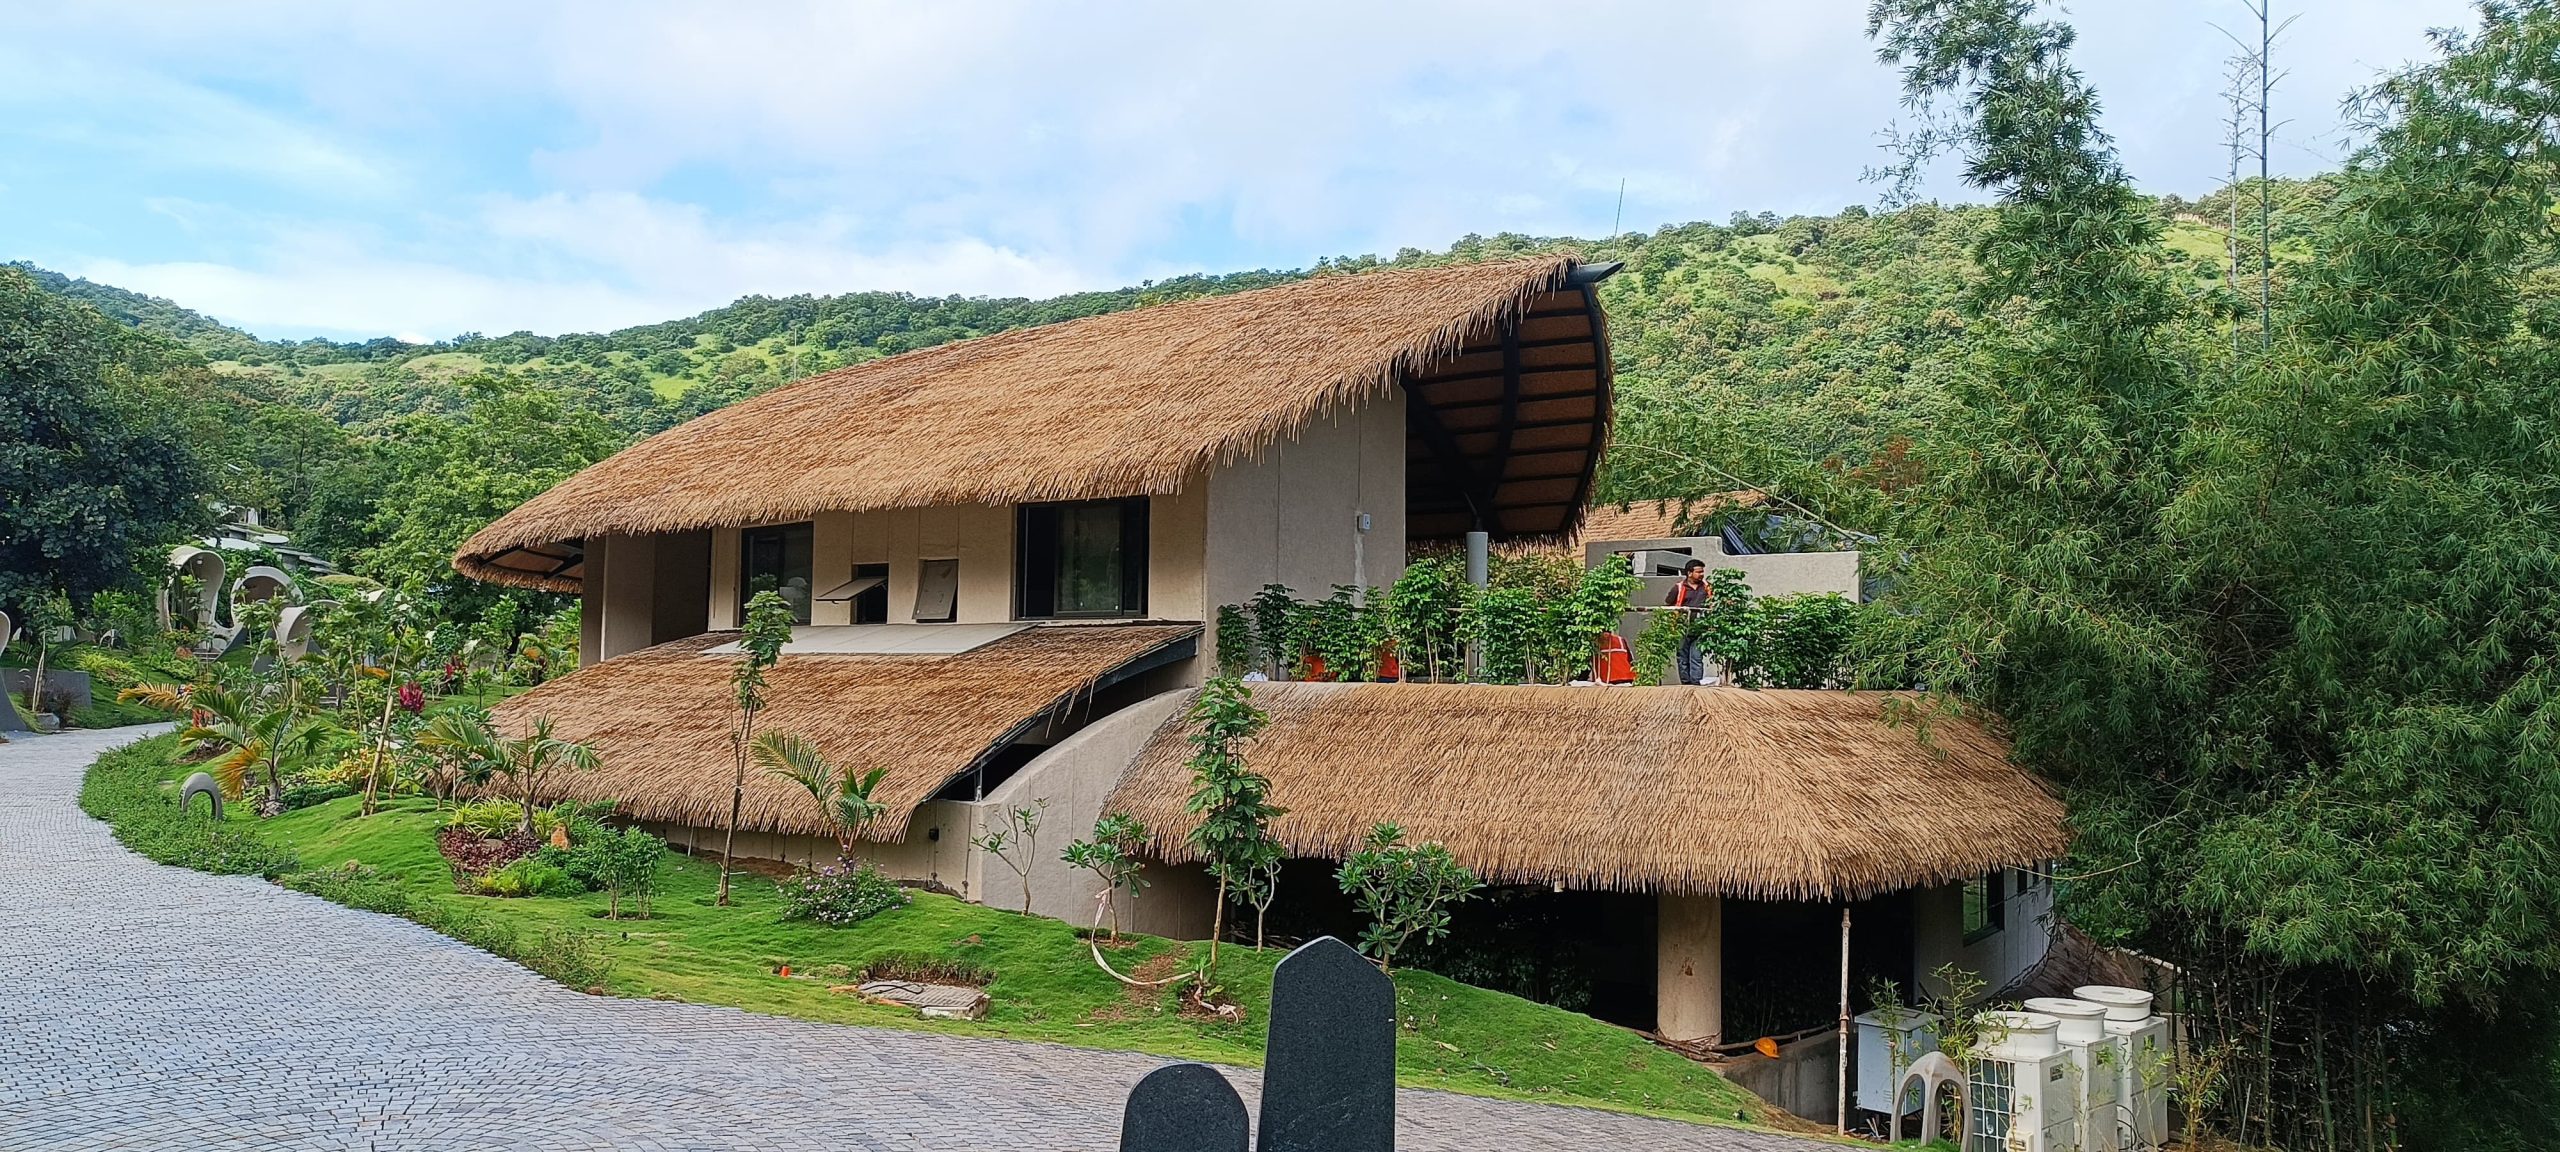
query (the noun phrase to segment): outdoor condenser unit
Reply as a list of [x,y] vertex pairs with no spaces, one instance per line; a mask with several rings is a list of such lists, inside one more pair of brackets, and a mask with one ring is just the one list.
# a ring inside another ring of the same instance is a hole
[[2078,1152],[2077,1115],[2081,1079],[2078,1059],[2060,1045],[2056,1034],[2061,1023],[2052,1016],[2031,1012],[1993,1012],[1985,1017],[2007,1034],[1987,1048],[1972,1065],[1967,1106],[1965,1152]]
[[1872,1011],[1856,1017],[1855,1107],[1888,1116],[1898,1123],[1901,1117],[1919,1110],[1921,1102],[1906,1100],[1897,1108],[1892,1094],[1917,1059],[1938,1049],[1935,1015],[1908,1010],[1897,1013],[1891,1029],[1882,1015]]
[[2080,1152],[2120,1152],[2125,1120],[2119,1108],[2123,1043],[2104,1028],[2108,1008],[2105,1004],[2073,998],[2048,997],[2026,999],[2023,1008],[2058,1019],[2057,1042],[2075,1060],[2078,1090],[2071,1102],[2080,1136]]
[[2124,1152],[2153,1152],[2166,1146],[2169,1137],[2168,1080],[2174,1051],[2170,1023],[2167,1017],[2151,1014],[2153,995],[2139,990],[2109,986],[2085,986],[2074,990],[2077,998],[2106,1005],[2109,1013],[2103,1027],[2120,1045],[2116,1070],[2118,1104]]

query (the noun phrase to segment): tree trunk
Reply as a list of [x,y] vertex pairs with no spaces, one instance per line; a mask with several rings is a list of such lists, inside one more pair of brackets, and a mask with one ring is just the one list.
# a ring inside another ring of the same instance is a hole
[[42,696],[50,645],[49,642],[38,644],[37,657],[29,687],[28,700],[30,713],[42,713]]
[[1227,903],[1228,885],[1226,877],[1222,874],[1219,881],[1213,918],[1213,929],[1210,941],[1209,965],[1213,971],[1217,963],[1220,940],[1223,934],[1224,915]]
[[370,816],[376,812],[376,786],[382,772],[393,708],[397,699],[396,690],[387,690],[384,709],[376,739],[372,766],[368,775],[361,811],[363,815]]
[[744,710],[738,735],[733,743],[733,765],[734,769],[732,799],[726,825],[716,901],[717,906],[726,907],[730,905],[730,882],[733,860],[734,836],[741,815],[748,743],[751,738],[754,716],[753,710]]

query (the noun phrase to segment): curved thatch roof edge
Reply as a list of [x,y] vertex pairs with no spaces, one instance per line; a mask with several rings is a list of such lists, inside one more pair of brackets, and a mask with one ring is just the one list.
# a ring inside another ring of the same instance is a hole
[[[895,498],[803,500],[760,507],[752,520],[690,504],[673,509],[644,503],[587,502],[585,490],[623,458],[645,455],[644,450],[721,414],[717,411],[646,438],[536,496],[480,530],[462,545],[450,562],[456,571],[478,580],[557,591],[574,591],[579,581],[529,575],[493,562],[506,549],[554,546],[599,535],[668,533],[809,519],[821,514],[966,504],[999,504],[1173,494],[1192,477],[1212,467],[1258,458],[1274,444],[1333,411],[1391,394],[1398,379],[1457,353],[1473,330],[1515,318],[1540,294],[1567,286],[1579,257],[1554,255],[1497,263],[1519,269],[1506,289],[1383,358],[1341,375],[1329,388],[1268,410],[1261,419],[1141,469],[1099,473],[1076,483],[1023,483],[1018,479],[987,475],[982,482],[900,490]],[[983,349],[1021,341],[1047,339],[1129,313],[1121,311],[1015,330],[917,350],[808,377],[743,402],[743,406],[846,382],[970,346]],[[1250,293],[1196,298],[1139,310],[1164,315],[1189,310],[1206,311]],[[1395,276],[1393,270],[1350,274],[1349,279]],[[1273,293],[1335,277],[1260,290]]]
[[[2002,868],[2035,866],[2066,854],[2071,840],[2063,804],[2048,784],[2006,760],[2005,747],[1983,722],[1953,716],[1913,726],[1888,717],[1902,693],[1526,687],[1472,685],[1267,684],[1255,693],[1273,723],[1245,749],[1247,762],[1273,779],[1273,801],[1288,810],[1272,830],[1293,856],[1340,860],[1381,820],[1404,824],[1411,842],[1438,842],[1489,882],[1774,900],[1852,900],[1968,879]],[[1185,708],[1138,753],[1104,807],[1146,822],[1151,853],[1169,862],[1200,863],[1177,784],[1188,749]],[[1793,742],[1793,750],[1743,763],[1700,754],[1700,737],[1730,749],[1729,735],[1768,731],[1772,748]],[[1652,721],[1593,738],[1590,722],[1605,716]],[[1579,729],[1580,738],[1540,748],[1532,729]],[[1363,733],[1357,753],[1340,750],[1341,731]],[[1915,792],[1906,806],[1875,801],[1904,788]],[[1680,716],[1716,722],[1679,732]],[[1701,807],[1726,817],[1711,824],[1694,819]],[[1622,826],[1642,835],[1605,835]]]

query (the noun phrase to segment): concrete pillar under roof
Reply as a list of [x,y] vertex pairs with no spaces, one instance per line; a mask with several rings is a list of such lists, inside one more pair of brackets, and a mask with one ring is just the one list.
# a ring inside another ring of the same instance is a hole
[[1722,901],[1720,896],[1661,894],[1658,898],[1657,937],[1657,1033],[1667,1040],[1713,1044],[1722,1040]]

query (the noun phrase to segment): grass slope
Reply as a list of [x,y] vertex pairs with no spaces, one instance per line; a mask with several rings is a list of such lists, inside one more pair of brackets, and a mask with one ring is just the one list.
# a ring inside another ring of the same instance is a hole
[[[190,771],[173,736],[139,742],[102,758],[84,784],[82,807],[112,825],[125,844],[153,859],[216,871],[260,874],[358,906],[396,912],[557,975],[587,972],[609,960],[596,982],[616,996],[686,1000],[811,1020],[1063,1043],[1246,1065],[1260,1063],[1272,966],[1279,953],[1223,948],[1218,983],[1247,1010],[1242,1024],[1185,1017],[1173,996],[1130,991],[1098,971],[1071,926],[919,892],[911,906],[844,929],[782,921],[776,885],[753,875],[733,881],[733,907],[714,907],[715,869],[706,861],[671,855],[661,872],[653,919],[604,921],[604,896],[504,899],[456,894],[431,839],[439,819],[428,800],[403,797],[368,819],[348,797],[259,822],[239,804],[220,825],[176,810],[169,785]],[[1399,1081],[1410,1086],[1724,1122],[1771,1119],[1760,1101],[1709,1071],[1614,1025],[1409,969],[1394,974],[1400,1003]],[[867,965],[890,960],[964,964],[992,973],[990,1014],[981,1022],[935,1021],[831,991]],[[1204,944],[1135,937],[1109,955],[1122,971],[1171,972],[1206,950]]]

